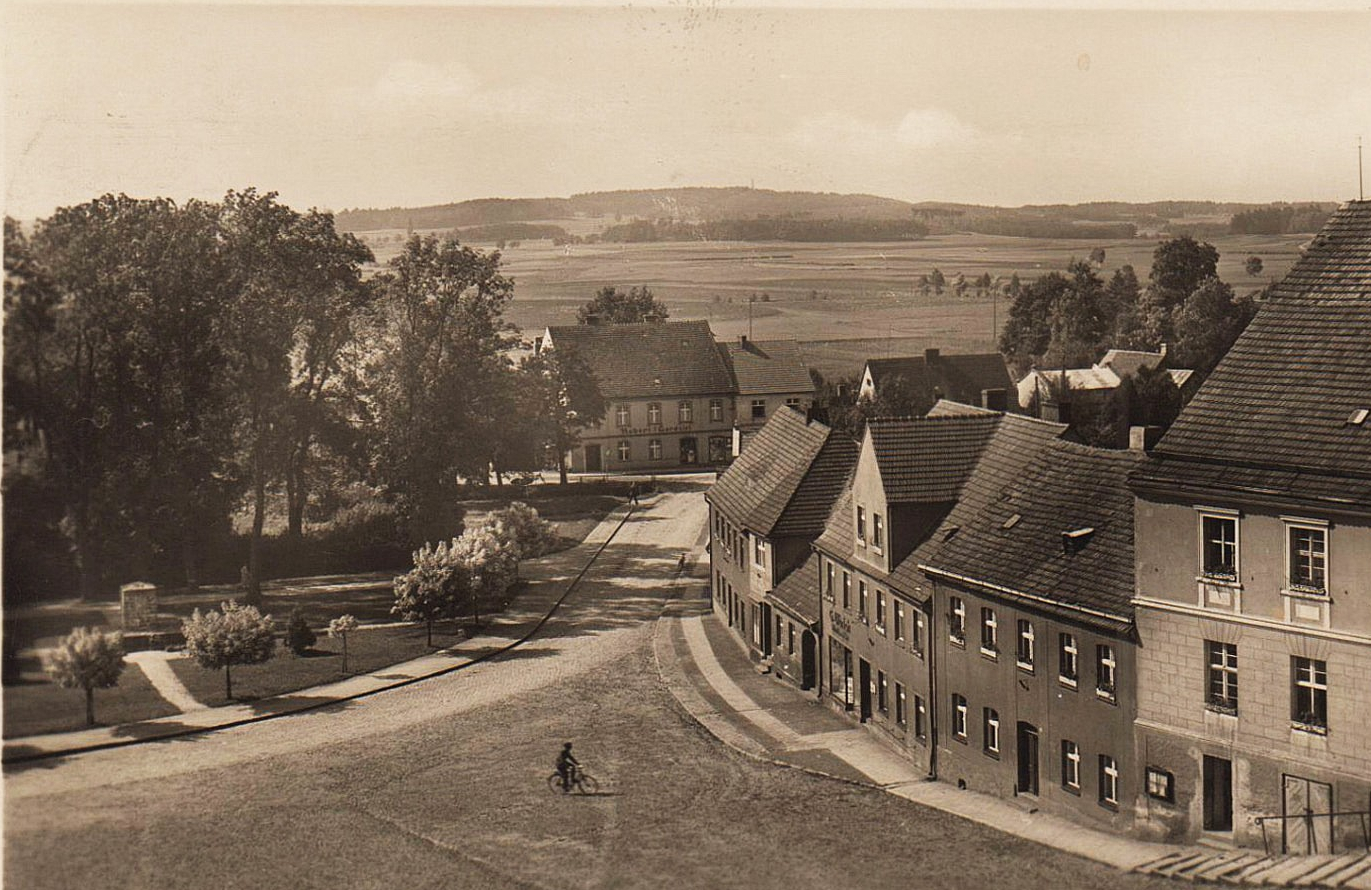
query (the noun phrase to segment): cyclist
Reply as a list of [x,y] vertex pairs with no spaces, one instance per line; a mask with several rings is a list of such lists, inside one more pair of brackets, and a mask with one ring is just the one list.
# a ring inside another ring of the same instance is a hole
[[579,763],[572,754],[572,743],[568,741],[564,743],[562,750],[558,754],[556,764],[556,770],[561,779],[562,788],[564,793],[569,793],[573,783]]

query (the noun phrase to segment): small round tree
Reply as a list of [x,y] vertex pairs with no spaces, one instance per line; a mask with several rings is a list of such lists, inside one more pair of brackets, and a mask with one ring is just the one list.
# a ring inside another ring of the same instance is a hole
[[226,697],[232,700],[231,666],[262,663],[271,658],[275,648],[275,631],[271,617],[262,615],[256,607],[239,605],[234,601],[222,603],[220,612],[211,611],[203,614],[196,608],[191,618],[183,621],[182,629],[186,640],[187,653],[203,668],[211,670],[224,669]]
[[285,643],[292,653],[298,656],[303,654],[316,642],[317,637],[310,627],[301,609],[297,606],[291,610],[285,634]]
[[106,633],[94,628],[82,627],[74,630],[63,639],[56,648],[44,654],[44,669],[60,687],[74,689],[79,688],[85,691],[87,725],[94,725],[94,689],[115,687],[125,666],[123,659],[124,653],[122,637],[119,633]]
[[454,557],[455,539],[452,543],[440,542],[436,547],[426,544],[413,554],[414,568],[405,574],[395,578],[393,584],[395,600],[391,612],[409,621],[425,621],[427,629],[427,645],[432,646],[432,627],[435,620],[452,613],[466,588],[465,568]]
[[346,614],[332,620],[327,628],[329,636],[341,639],[343,650],[342,672],[346,673],[348,669],[348,634],[358,628],[358,620],[350,614]]

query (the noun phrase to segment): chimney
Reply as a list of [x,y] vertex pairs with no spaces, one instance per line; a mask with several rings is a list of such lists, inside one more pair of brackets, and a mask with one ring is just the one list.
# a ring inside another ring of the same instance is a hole
[[1164,342],[1160,345],[1159,351],[1161,358],[1165,359],[1168,353],[1168,344]]
[[588,313],[585,317],[585,324],[593,326],[599,325],[600,321],[600,315],[596,313]]
[[926,363],[931,363],[938,359],[940,355],[940,348],[925,348],[925,359]]
[[1002,412],[1007,410],[1008,400],[1006,388],[991,388],[981,390],[981,407]]
[[1129,450],[1136,451],[1151,451],[1163,432],[1160,426],[1152,425],[1148,426],[1129,426]]

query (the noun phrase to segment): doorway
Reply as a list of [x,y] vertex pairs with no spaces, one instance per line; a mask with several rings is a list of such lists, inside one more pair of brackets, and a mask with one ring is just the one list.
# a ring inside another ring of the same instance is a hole
[[683,466],[693,466],[698,464],[698,450],[697,439],[694,437],[684,437],[680,439],[680,461]]
[[1316,781],[1292,775],[1283,775],[1283,828],[1282,851],[1289,854],[1306,855],[1332,853],[1333,790],[1331,784]]
[[773,624],[773,614],[772,607],[767,603],[762,603],[759,607],[760,641],[760,651],[765,658],[773,655],[773,647],[775,643],[772,632]]
[[817,642],[814,634],[807,630],[802,633],[801,645],[802,665],[802,689],[813,689],[816,682],[816,654]]
[[1232,773],[1231,760],[1205,755],[1203,759],[1203,827],[1205,831],[1226,832],[1232,831],[1233,824]]
[[1018,722],[1017,727],[1017,782],[1016,789],[1019,794],[1039,795],[1039,734],[1037,728],[1027,722]]
[[870,664],[864,659],[859,659],[859,672],[860,716],[861,722],[868,722],[872,716],[872,688]]
[[598,444],[588,444],[584,446],[585,464],[587,472],[600,472],[603,468],[601,446]]

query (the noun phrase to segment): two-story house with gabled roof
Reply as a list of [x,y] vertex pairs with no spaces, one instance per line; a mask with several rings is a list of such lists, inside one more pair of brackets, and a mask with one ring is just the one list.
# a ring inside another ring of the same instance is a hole
[[738,341],[721,344],[737,387],[735,415],[741,443],[757,431],[783,406],[807,413],[814,402],[814,385],[798,344],[794,340],[755,341],[743,336]]
[[582,432],[580,446],[571,452],[570,468],[576,472],[647,471],[726,463],[731,455],[736,385],[706,321],[663,321],[626,324],[590,324],[548,327],[539,348],[573,350],[592,369],[608,407],[601,423]]
[[1371,799],[1371,413],[1371,201],[1347,203],[1334,214],[1132,478],[1136,501],[1136,596],[1141,694],[1136,723],[1145,780],[1136,803],[1139,822],[1153,837],[1254,845],[1291,853],[1325,853],[1364,843],[1361,833],[1365,813]]
[[929,348],[920,356],[894,357],[868,360],[863,370],[858,397],[875,400],[887,387],[902,386],[908,394],[929,408],[941,400],[999,410],[1014,410],[1014,400],[1008,395],[1014,391],[1014,384],[1003,357],[999,353],[976,354],[943,354],[938,348]]
[[705,495],[709,505],[711,579],[715,611],[746,641],[755,658],[770,665],[776,673],[811,689],[818,683],[817,587],[806,597],[803,584],[791,583],[789,592],[779,589],[793,576],[803,579],[812,575],[811,542],[819,534],[837,496],[845,484],[856,458],[856,444],[849,438],[791,408],[782,406]]

